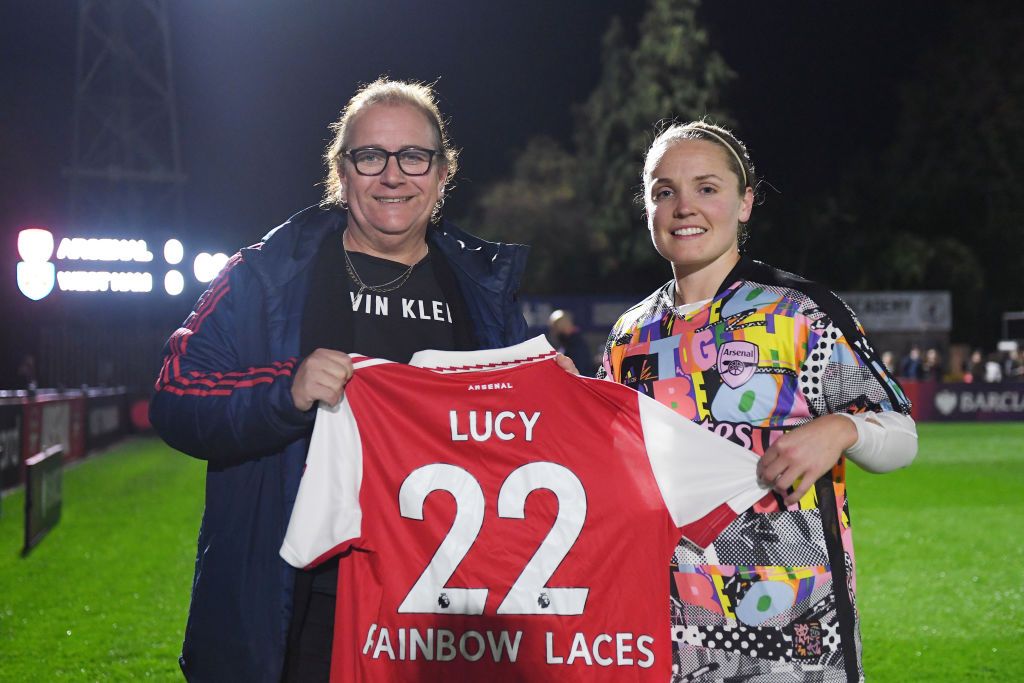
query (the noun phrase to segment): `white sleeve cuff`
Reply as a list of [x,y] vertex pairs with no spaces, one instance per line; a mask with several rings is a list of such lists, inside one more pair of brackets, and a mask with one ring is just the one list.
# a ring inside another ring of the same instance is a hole
[[918,441],[915,422],[911,417],[894,411],[856,413],[836,413],[852,420],[859,434],[856,443],[845,451],[845,455],[863,469],[875,473],[884,473],[908,466],[916,457]]

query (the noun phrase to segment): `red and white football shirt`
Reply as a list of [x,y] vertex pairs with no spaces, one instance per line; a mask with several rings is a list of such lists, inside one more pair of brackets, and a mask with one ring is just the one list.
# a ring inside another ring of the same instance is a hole
[[478,352],[421,352],[407,365],[356,356],[356,371],[339,406],[319,409],[302,482],[280,555],[295,567],[309,567],[341,552],[332,669],[333,681],[668,681],[672,662],[664,566],[683,532],[697,542],[710,542],[721,528],[763,495],[755,476],[756,455],[700,428],[652,399],[621,385],[569,375],[554,363],[555,350],[541,336],[511,348]]

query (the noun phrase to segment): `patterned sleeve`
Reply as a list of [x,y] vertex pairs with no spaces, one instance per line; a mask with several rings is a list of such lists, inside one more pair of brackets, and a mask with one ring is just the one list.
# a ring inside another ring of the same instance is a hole
[[909,414],[911,405],[902,389],[881,362],[854,314],[844,302],[829,291],[815,308],[804,312],[812,322],[808,337],[808,352],[800,372],[800,389],[816,414],[849,413],[892,411]]

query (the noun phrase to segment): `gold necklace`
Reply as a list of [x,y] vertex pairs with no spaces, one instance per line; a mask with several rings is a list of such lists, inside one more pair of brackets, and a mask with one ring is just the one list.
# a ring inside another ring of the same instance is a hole
[[419,261],[416,262],[409,266],[402,274],[390,281],[379,285],[368,285],[361,278],[357,272],[350,258],[349,253],[344,244],[344,233],[342,239],[342,243],[347,273],[351,280],[359,287],[356,297],[358,300],[366,290],[375,293],[386,293],[397,290],[407,282]]

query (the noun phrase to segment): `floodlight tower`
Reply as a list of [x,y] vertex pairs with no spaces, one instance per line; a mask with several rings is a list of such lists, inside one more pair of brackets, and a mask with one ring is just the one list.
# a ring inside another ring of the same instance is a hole
[[79,0],[76,79],[74,106],[74,134],[71,165],[65,171],[71,182],[70,203],[71,218],[77,226],[103,230],[146,227],[179,229],[183,213],[182,192],[186,177],[182,170],[166,2],[162,0]]
[[[76,69],[71,160],[64,172],[70,181],[69,226],[72,236],[145,238],[159,244],[168,236],[178,236],[183,220],[183,187],[186,177],[182,169],[168,15],[167,0],[79,0]],[[114,385],[146,387],[152,381],[154,357],[175,323],[183,318],[182,306],[165,299],[155,305],[152,299],[121,296],[115,299],[69,298],[42,311],[32,348],[38,353],[43,386]]]

